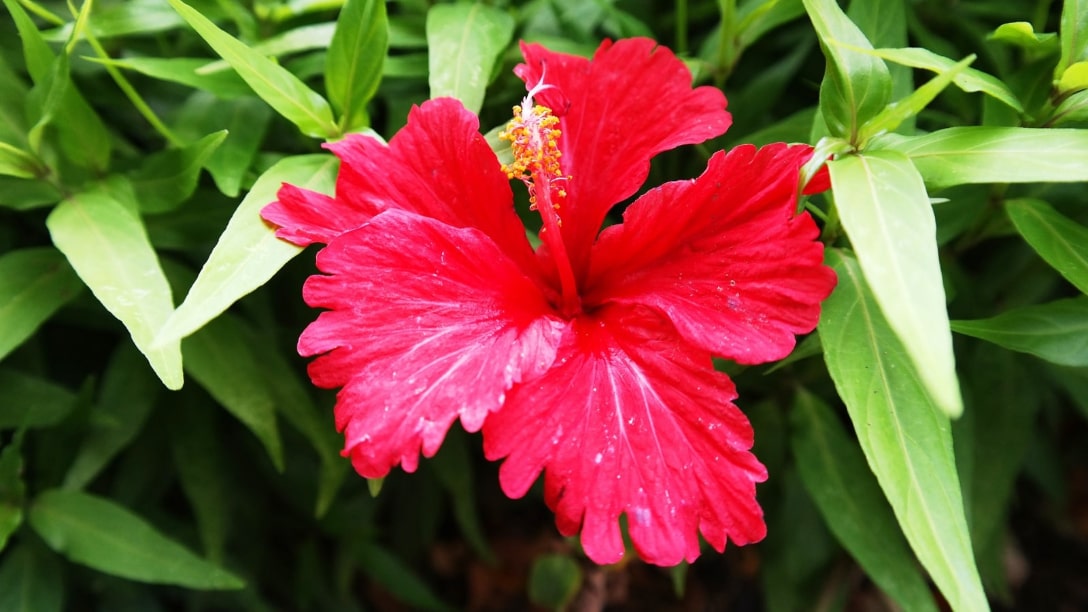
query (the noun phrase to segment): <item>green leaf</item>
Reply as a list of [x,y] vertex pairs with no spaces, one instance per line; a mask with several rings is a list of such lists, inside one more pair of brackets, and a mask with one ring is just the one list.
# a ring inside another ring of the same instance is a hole
[[555,554],[546,554],[535,559],[530,572],[528,588],[529,600],[536,605],[552,610],[563,610],[571,603],[580,590],[583,579],[581,568],[578,563],[567,555]]
[[16,547],[1,558],[0,562],[0,609],[9,612],[59,612],[63,610],[65,591],[59,558],[40,546],[21,545]]
[[4,398],[0,405],[0,430],[26,427],[31,428],[52,426],[62,421],[72,411],[78,398],[72,392],[47,380],[13,370],[0,369],[0,398]]
[[339,125],[344,132],[351,132],[368,125],[367,104],[376,92],[382,76],[382,68],[388,49],[388,23],[384,0],[347,0],[341,10],[333,37],[329,45],[325,75],[326,91],[333,106],[340,114]]
[[183,383],[180,342],[152,346],[155,335],[173,311],[171,291],[139,216],[109,192],[96,191],[76,194],[61,202],[47,218],[46,223],[55,245],[66,257],[76,272],[107,310],[121,321],[129,331],[135,344],[147,358],[160,379],[170,389],[179,389]]
[[431,98],[450,96],[459,99],[470,111],[479,112],[483,102],[485,89],[497,59],[510,42],[515,24],[513,18],[503,10],[478,3],[466,4],[437,4],[428,11],[426,29],[429,46],[429,81]]
[[844,157],[828,163],[841,222],[858,256],[868,284],[888,321],[904,344],[923,383],[941,410],[953,418],[963,412],[949,327],[942,276],[937,252],[935,220],[926,190],[916,170],[904,156],[890,151]]
[[54,184],[41,180],[31,180],[5,176],[0,176],[0,194],[4,194],[0,199],[0,207],[15,210],[28,210],[48,206],[59,202],[63,196],[60,191]]
[[166,212],[175,208],[190,197],[195,191],[201,170],[206,161],[227,137],[227,131],[223,130],[208,135],[188,146],[178,149],[169,149],[150,156],[146,162],[130,177],[141,212],[150,214]]
[[911,158],[927,185],[942,187],[971,183],[1004,183],[1088,181],[1088,164],[1082,163],[1088,156],[1088,130],[985,127],[948,128],[918,137],[890,137],[879,147],[897,150]]
[[265,283],[288,261],[300,252],[301,248],[275,237],[274,231],[259,217],[260,209],[276,200],[276,193],[283,182],[324,193],[332,192],[339,160],[329,155],[307,155],[285,158],[267,170],[257,181],[235,212],[185,299],[161,329],[159,341],[169,343],[191,334],[224,311],[237,300]]
[[79,293],[83,285],[61,253],[50,247],[39,247],[8,252],[0,256],[0,360],[28,338],[59,309]]
[[45,174],[44,165],[33,154],[6,143],[0,141],[0,174],[23,178],[34,178]]
[[261,356],[255,351],[241,320],[227,314],[218,318],[187,339],[184,344],[185,370],[227,410],[249,428],[265,447],[276,469],[282,472],[284,464],[283,453],[275,416],[275,404],[261,364]]
[[25,116],[25,102],[29,89],[20,76],[16,74],[2,57],[0,57],[0,91],[4,91],[5,95],[0,97],[0,141],[24,148],[28,147],[27,133],[30,127]]
[[0,553],[6,548],[9,538],[23,523],[23,510],[26,489],[23,479],[24,465],[21,448],[21,434],[17,433],[15,440],[0,447]]
[[975,56],[971,55],[947,70],[943,70],[935,77],[904,98],[889,105],[861,127],[858,138],[862,146],[873,136],[893,131],[904,122],[918,114],[964,70],[968,65],[974,61]]
[[454,514],[462,533],[477,555],[487,563],[494,562],[494,556],[488,547],[477,509],[477,497],[474,486],[473,469],[470,458],[465,432],[450,430],[447,435],[439,452],[431,463],[438,480],[452,497]]
[[140,355],[131,345],[121,343],[115,351],[104,373],[98,397],[77,453],[66,475],[62,486],[66,489],[82,489],[94,479],[114,457],[129,445],[141,430],[156,401],[160,388],[154,375]]
[[37,496],[29,511],[30,524],[51,548],[73,561],[112,575],[143,582],[175,585],[198,589],[240,589],[245,584],[233,574],[200,558],[181,545],[161,533],[137,515],[107,499],[76,491],[48,490]]
[[829,372],[847,408],[863,451],[886,496],[911,547],[954,610],[971,611],[988,609],[973,556],[954,459],[949,419],[938,409],[921,383],[903,345],[882,314],[855,259],[834,249],[826,255],[839,276],[838,287],[824,303],[819,328]]
[[1088,229],[1061,214],[1044,201],[1033,199],[1006,200],[1006,212],[1020,234],[1042,258],[1084,294],[1088,294]]
[[367,574],[398,598],[410,605],[412,609],[432,611],[444,611],[453,609],[438,598],[426,583],[422,580],[401,560],[380,546],[370,542],[365,542],[358,545],[356,553],[359,564]]
[[864,455],[853,440],[849,439],[831,409],[818,398],[807,391],[799,390],[791,412],[793,424],[792,446],[801,479],[831,530],[876,584],[906,610],[938,610],[934,600],[878,483],[866,466]]
[[[258,54],[268,58],[273,58],[318,49],[327,49],[336,28],[336,23],[320,23],[297,27],[255,42],[249,49]],[[211,74],[222,71],[229,70],[230,64],[224,60],[211,61],[197,70],[203,74]],[[341,3],[345,0],[337,0]]]
[[1088,60],[1088,0],[1064,0],[1060,23],[1060,35],[1061,53],[1059,61],[1055,69],[1055,78],[1060,78],[1065,72],[1067,68],[1083,60]]
[[232,70],[202,73],[197,70],[208,64],[207,60],[200,58],[179,58],[134,57],[115,59],[95,58],[87,57],[86,60],[133,71],[156,79],[173,82],[209,92],[226,99],[252,95],[253,91],[239,75]]
[[[955,74],[951,82],[965,92],[981,92],[998,100],[1019,112],[1024,112],[1022,105],[1015,95],[1002,81],[991,75],[976,69],[968,67]],[[880,58],[905,66],[939,73],[947,71],[956,66],[957,62],[924,48],[909,47],[892,49],[888,48],[875,49],[871,53]]]
[[842,11],[834,0],[804,0],[804,5],[815,28],[827,62],[825,76],[820,89],[820,109],[831,135],[844,138],[857,145],[859,128],[883,110],[890,99],[892,83],[888,70],[881,60],[868,54],[850,50],[856,48],[871,50],[872,46],[862,33]]
[[1070,65],[1061,75],[1057,85],[1059,95],[1082,90],[1088,88],[1088,61],[1082,61]]
[[324,99],[287,70],[248,47],[219,28],[199,12],[180,0],[169,0],[174,8],[221,57],[228,62],[259,96],[284,117],[296,125],[304,134],[315,137],[334,138],[340,133],[333,120],[331,108]]
[[226,129],[228,135],[221,145],[208,156],[203,165],[211,175],[220,191],[231,198],[237,197],[248,172],[256,158],[272,117],[272,111],[264,102],[253,96],[224,100],[206,92],[196,92],[185,101],[176,118],[175,132],[181,139],[194,140],[200,136],[221,129]]
[[[160,0],[127,0],[116,3],[107,2],[95,3],[93,18],[89,21],[91,31],[96,38],[105,39],[131,35],[148,35],[180,28],[186,24],[178,15]],[[71,38],[74,23],[69,22],[64,26],[42,33],[48,41],[61,42]]]
[[181,406],[181,410],[172,411],[170,418],[171,432],[170,439],[171,453],[182,488],[196,517],[196,522],[206,556],[215,563],[222,563],[225,553],[226,540],[232,525],[232,485],[224,468],[232,459],[223,451],[230,447],[223,438],[214,413],[203,400],[193,400]]
[[54,55],[46,41],[29,16],[17,0],[2,0],[13,19],[22,43],[24,60],[32,80],[37,83],[46,78],[54,61]]
[[990,39],[1019,47],[1027,51],[1041,55],[1052,53],[1058,51],[1058,43],[1055,33],[1035,33],[1032,24],[1028,22],[1013,22],[1000,25],[989,37]]
[[985,340],[1011,350],[1028,353],[1059,365],[1082,367],[1088,365],[1088,295],[1015,309],[987,319],[952,321],[952,329],[956,332]]

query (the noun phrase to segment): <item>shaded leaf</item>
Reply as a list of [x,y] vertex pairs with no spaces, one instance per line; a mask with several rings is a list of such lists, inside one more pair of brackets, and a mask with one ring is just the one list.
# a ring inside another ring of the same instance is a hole
[[215,563],[221,564],[224,558],[226,539],[231,527],[233,514],[231,506],[231,484],[228,478],[230,458],[223,451],[229,446],[223,439],[211,408],[205,403],[190,401],[171,413],[169,422],[171,426],[170,448],[181,486],[196,518],[196,523],[206,556]]
[[426,28],[429,47],[429,81],[431,98],[449,96],[457,98],[471,111],[479,113],[484,97],[484,91],[492,73],[496,60],[509,43],[513,34],[514,20],[506,11],[480,3],[466,4],[441,4],[433,6],[428,12]]
[[327,102],[286,69],[251,49],[219,28],[199,12],[180,0],[169,0],[174,8],[221,57],[229,63],[256,93],[279,113],[298,127],[305,135],[329,138],[337,136],[339,132],[333,120],[331,110]]
[[184,344],[185,370],[225,408],[251,430],[264,446],[277,470],[282,471],[284,465],[283,452],[275,418],[275,403],[265,380],[265,373],[261,365],[261,357],[248,341],[242,321],[229,315],[223,315],[186,340]]
[[329,45],[325,74],[326,91],[333,106],[340,114],[339,125],[344,132],[351,132],[369,124],[366,105],[376,92],[382,76],[382,68],[388,49],[388,23],[384,0],[346,0],[338,18],[335,32]]
[[1006,211],[1017,230],[1021,235],[1041,257],[1084,294],[1088,294],[1088,229],[1061,214],[1044,201],[1031,199],[1006,200]]
[[8,252],[0,256],[0,360],[28,338],[59,309],[79,293],[83,285],[62,254],[53,248],[39,247]]
[[267,282],[287,262],[303,249],[275,237],[274,230],[259,217],[260,209],[276,200],[276,193],[283,182],[325,193],[332,192],[339,160],[329,155],[308,155],[281,159],[260,177],[238,207],[186,297],[162,328],[158,342],[168,343],[191,334],[224,311],[237,300]]
[[76,395],[67,389],[47,380],[13,370],[0,369],[0,429],[26,427],[31,428],[52,426],[63,420],[73,409],[77,400]]
[[361,567],[371,576],[399,599],[408,604],[414,609],[432,611],[445,611],[453,609],[440,600],[425,583],[401,560],[377,544],[365,542],[358,545],[356,552],[357,559]]
[[59,612],[63,610],[65,590],[59,558],[45,550],[27,545],[21,545],[8,552],[0,560],[0,609],[9,612]]
[[207,135],[191,145],[176,149],[170,149],[151,155],[140,168],[131,175],[131,180],[140,209],[143,213],[161,213],[171,210],[189,198],[195,190],[200,173],[205,162],[227,137],[227,132],[224,130]]
[[272,117],[272,110],[261,100],[252,96],[224,100],[205,92],[194,92],[179,110],[174,132],[181,138],[194,141],[201,136],[222,129],[227,130],[227,137],[206,159],[203,164],[222,193],[232,198],[238,195],[249,170],[256,158]]
[[568,556],[559,554],[547,554],[536,558],[530,571],[528,587],[528,595],[531,602],[539,606],[553,610],[564,610],[571,602],[580,590],[583,578],[581,568],[578,563]]
[[935,220],[926,190],[916,170],[904,156],[889,151],[844,157],[828,163],[841,222],[857,254],[867,282],[889,323],[905,346],[924,385],[942,411],[951,416],[959,416],[962,408],[945,300],[944,288],[937,250]]
[[198,589],[238,589],[245,585],[240,579],[227,571],[202,559],[160,532],[140,517],[108,499],[76,491],[49,490],[40,494],[30,507],[29,520],[35,531],[56,551],[74,561],[112,575],[143,582],[178,585]]
[[23,474],[24,464],[21,451],[21,437],[17,434],[14,441],[0,447],[0,553],[5,550],[9,538],[21,525],[23,521],[23,508],[25,500],[25,485],[23,481]]
[[1045,304],[1014,309],[988,319],[952,321],[952,329],[956,332],[985,340],[1011,350],[1028,353],[1059,365],[1083,367],[1088,365],[1088,295],[1075,298],[1060,300]]
[[76,272],[107,310],[121,321],[129,331],[135,344],[147,358],[158,376],[168,388],[176,389],[182,386],[181,350],[178,341],[151,346],[155,334],[173,311],[171,292],[155,252],[148,240],[142,219],[110,193],[99,191],[75,194],[58,205],[45,221],[55,245],[66,257]]
[[824,302],[819,328],[829,372],[849,412],[865,457],[892,507],[905,536],[924,567],[955,610],[971,611],[988,609],[973,556],[953,454],[949,420],[932,401],[919,379],[905,348],[880,311],[855,258],[832,249],[826,256],[838,274],[839,283],[833,294]]
[[873,474],[866,466],[864,456],[854,441],[848,438],[831,409],[818,398],[805,390],[799,390],[790,415],[794,426],[791,441],[801,479],[831,530],[876,584],[906,610],[937,610],[936,604],[889,506]]

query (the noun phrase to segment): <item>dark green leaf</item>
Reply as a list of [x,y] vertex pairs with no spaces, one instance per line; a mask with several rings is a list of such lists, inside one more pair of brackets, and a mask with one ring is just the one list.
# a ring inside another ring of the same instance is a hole
[[260,210],[275,200],[278,189],[285,182],[329,194],[334,184],[338,160],[330,155],[308,155],[285,158],[269,169],[261,176],[238,207],[185,299],[163,327],[159,341],[169,342],[191,334],[224,311],[237,300],[265,283],[288,261],[300,252],[301,248],[275,237],[274,231],[259,217]]
[[181,15],[223,59],[227,61],[261,98],[287,119],[293,123],[305,134],[316,137],[332,138],[338,135],[339,131],[333,120],[330,107],[324,99],[287,70],[242,43],[219,28],[202,14],[180,0],[169,0],[171,4]]
[[388,26],[385,4],[383,0],[347,0],[341,10],[335,32],[330,42],[325,73],[326,90],[334,109],[340,113],[339,125],[344,132],[351,132],[368,124],[366,105],[376,92],[382,76],[382,68],[388,48]]
[[41,247],[13,251],[0,256],[0,360],[28,338],[60,308],[79,293],[83,285],[62,254],[50,247]]
[[860,127],[884,109],[890,99],[892,83],[888,70],[881,60],[869,54],[850,50],[856,48],[871,50],[872,46],[859,29],[845,15],[834,0],[804,0],[804,5],[815,28],[827,61],[825,76],[820,91],[820,109],[831,135],[843,138],[856,145]]
[[449,96],[457,98],[471,111],[478,112],[482,105],[485,90],[497,59],[509,43],[513,34],[514,20],[508,13],[500,9],[479,3],[466,4],[441,4],[433,6],[428,12],[426,29],[429,46],[429,81],[431,98]]
[[209,155],[204,164],[222,193],[232,198],[237,197],[249,170],[254,163],[273,114],[270,108],[261,100],[252,96],[224,100],[206,92],[195,92],[185,102],[179,111],[174,127],[176,135],[186,141],[195,140],[206,134],[224,129],[228,132],[224,142]]
[[187,339],[184,344],[185,370],[226,409],[250,429],[265,447],[275,467],[282,472],[284,466],[283,453],[276,421],[274,401],[265,378],[260,356],[249,341],[247,332],[241,320],[226,313]]
[[923,183],[909,160],[897,153],[887,151],[845,157],[828,163],[840,218],[856,252],[866,279],[884,315],[905,346],[924,385],[939,407],[949,416],[959,416],[962,408],[945,300],[944,288],[937,250],[934,214]]
[[470,459],[466,436],[463,431],[449,431],[439,452],[430,464],[440,481],[452,498],[455,517],[463,534],[478,556],[488,562],[494,562],[494,557],[487,545],[477,511],[477,497],[474,485],[473,470]]
[[52,382],[13,370],[0,369],[0,429],[46,427],[54,425],[63,420],[74,408],[77,398],[72,392]]
[[105,307],[127,327],[136,345],[147,358],[158,376],[168,388],[176,389],[182,386],[181,352],[179,342],[153,345],[154,336],[173,311],[171,291],[147,236],[142,220],[112,193],[97,191],[73,195],[57,206],[46,221],[52,239],[83,281]]
[[213,563],[222,564],[225,552],[225,545],[232,521],[232,490],[226,467],[231,460],[223,450],[228,447],[221,434],[211,408],[206,405],[199,405],[193,401],[170,414],[171,432],[170,439],[172,455],[182,488],[194,512],[205,554]]
[[949,420],[932,401],[916,373],[905,348],[883,316],[856,260],[834,249],[826,254],[840,281],[834,293],[824,302],[819,328],[828,368],[835,385],[849,412],[865,456],[892,507],[902,530],[919,559],[954,610],[984,610],[988,607],[973,556],[953,454]]
[[848,438],[831,409],[811,393],[801,390],[797,395],[791,412],[793,424],[792,444],[802,482],[819,508],[830,529],[876,584],[906,610],[937,610],[936,604],[897,523],[894,515],[855,441]]
[[557,554],[546,554],[534,560],[529,576],[528,593],[530,601],[539,606],[553,610],[564,610],[578,593],[581,587],[583,577],[581,568],[577,562],[568,556]]
[[23,481],[24,462],[23,462],[19,434],[14,441],[0,447],[0,552],[4,551],[10,537],[23,522],[23,508],[25,500],[25,485]]
[[0,176],[0,207],[5,207],[16,210],[27,210],[51,205],[61,201],[62,195],[56,186],[44,181],[23,179],[11,177]]
[[28,545],[15,547],[0,559],[0,610],[7,612],[59,612],[63,610],[65,590],[59,558],[46,550]]
[[1028,353],[1059,365],[1074,366],[1088,366],[1088,296],[1055,301],[1045,304],[1014,309],[988,319],[952,321],[952,329],[956,332],[985,340],[1014,351]]
[[122,344],[116,350],[104,373],[99,394],[83,439],[62,486],[67,489],[82,489],[121,451],[128,446],[141,430],[157,399],[160,388],[154,375],[139,353],[131,345]]
[[224,140],[228,133],[224,130],[207,135],[196,142],[183,148],[166,150],[153,155],[130,177],[140,209],[144,213],[161,213],[171,210],[189,198],[195,190],[200,172],[206,161]]
[[402,561],[377,544],[367,542],[361,544],[357,550],[358,561],[365,571],[397,597],[414,609],[432,611],[451,611],[451,607],[442,602],[420,578]]
[[50,490],[40,494],[29,509],[29,520],[36,532],[56,551],[74,561],[112,575],[143,582],[178,585],[196,589],[238,589],[245,585],[240,579],[227,571],[202,559],[160,532],[137,515],[107,499],[76,491]]
[[1061,214],[1044,201],[1032,199],[1020,199],[1006,201],[1006,211],[1017,230],[1039,255],[1083,293],[1088,295],[1088,229]]

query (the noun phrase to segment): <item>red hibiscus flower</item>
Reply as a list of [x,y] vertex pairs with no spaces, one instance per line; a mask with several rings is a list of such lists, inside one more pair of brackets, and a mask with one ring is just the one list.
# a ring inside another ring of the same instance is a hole
[[[699,178],[668,183],[639,196],[625,211],[622,222],[600,231],[608,210],[640,189],[656,153],[718,136],[731,124],[722,93],[710,87],[692,88],[690,72],[672,53],[645,38],[603,43],[592,60],[551,52],[538,45],[523,44],[525,62],[515,69],[531,90],[504,135],[511,143],[514,162],[502,166],[479,131],[478,118],[453,99],[435,99],[412,109],[406,126],[386,144],[359,135],[329,146],[342,160],[335,198],[286,185],[262,216],[279,227],[278,235],[296,244],[325,243],[303,292],[308,305],[325,309],[298,340],[301,355],[317,356],[308,369],[316,386],[339,389],[335,422],[346,438],[345,453],[362,476],[381,477],[399,463],[408,472],[437,451],[449,427],[457,418],[468,432],[483,429],[486,456],[504,460],[499,477],[506,494],[521,497],[544,471],[546,500],[563,535],[581,534],[585,554],[598,563],[616,562],[624,555],[619,516],[625,515],[633,547],[649,563],[673,564],[699,556],[699,533],[717,550],[762,539],[766,531],[754,489],[767,473],[751,452],[752,428],[733,402],[737,391],[728,377],[712,368],[712,354],[747,364],[782,359],[793,349],[796,334],[811,331],[836,278],[823,262],[817,227],[807,214],[796,215],[799,169],[812,153],[808,146],[768,145],[715,153]],[[512,177],[524,182],[543,221],[540,248],[532,249],[513,206]]]

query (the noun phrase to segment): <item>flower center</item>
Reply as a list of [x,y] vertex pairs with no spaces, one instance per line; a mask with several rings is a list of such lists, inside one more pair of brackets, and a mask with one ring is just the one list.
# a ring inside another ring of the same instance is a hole
[[514,116],[499,138],[510,142],[514,161],[501,167],[509,178],[521,180],[527,187],[530,198],[530,209],[539,212],[544,223],[539,236],[555,262],[561,286],[560,311],[567,316],[572,316],[582,311],[573,270],[560,231],[562,223],[559,213],[567,194],[566,187],[572,177],[563,174],[560,163],[561,151],[558,144],[561,132],[558,128],[559,120],[549,108],[534,104],[533,95],[552,86],[543,84],[543,80],[530,90],[520,105],[512,107]]

